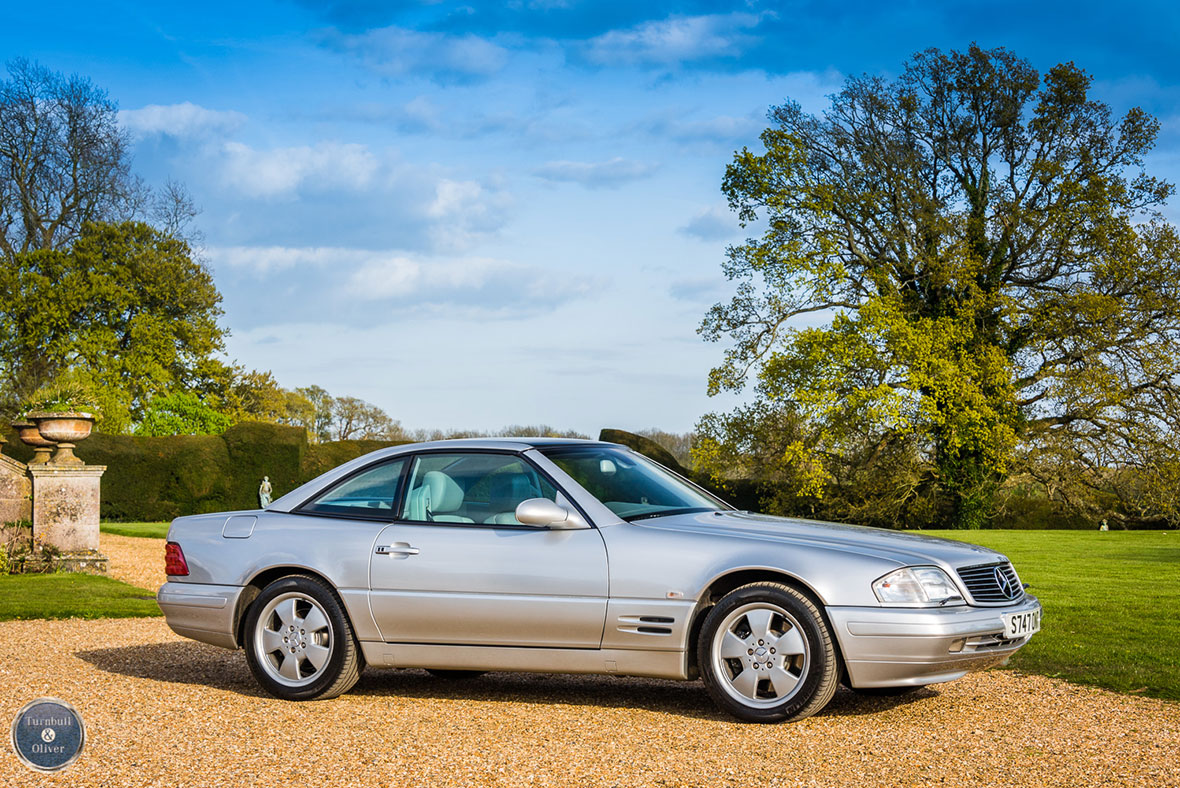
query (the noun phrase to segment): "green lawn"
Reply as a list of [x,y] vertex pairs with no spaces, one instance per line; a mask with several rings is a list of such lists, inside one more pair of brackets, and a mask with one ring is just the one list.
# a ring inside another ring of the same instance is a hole
[[166,522],[102,522],[100,526],[100,532],[124,536],[156,538],[165,538],[170,524]]
[[0,621],[17,619],[104,618],[146,617],[162,615],[152,592],[106,577],[77,573],[51,573],[53,574],[0,575]]
[[1130,693],[1180,700],[1180,533],[1155,531],[981,531],[962,532],[930,531],[929,535],[953,538],[995,549],[1007,555],[1044,608],[1042,630],[1011,661],[1014,668]]

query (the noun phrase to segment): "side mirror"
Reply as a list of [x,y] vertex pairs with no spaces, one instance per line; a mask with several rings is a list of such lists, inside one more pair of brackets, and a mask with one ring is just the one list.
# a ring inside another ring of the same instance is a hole
[[571,514],[569,510],[553,501],[543,498],[533,498],[520,502],[515,511],[516,518],[521,524],[540,527],[552,527],[561,528],[567,521]]

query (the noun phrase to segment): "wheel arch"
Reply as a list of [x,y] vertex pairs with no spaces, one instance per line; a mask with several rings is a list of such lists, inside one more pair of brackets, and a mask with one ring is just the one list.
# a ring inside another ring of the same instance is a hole
[[334,585],[324,574],[308,568],[296,565],[285,565],[265,568],[259,571],[247,581],[239,597],[234,616],[233,630],[237,648],[245,646],[245,624],[249,608],[267,585],[284,577],[300,575],[310,577],[319,581],[329,588],[341,606],[345,616],[351,615],[341,599]]
[[811,586],[796,576],[784,571],[770,568],[746,568],[725,573],[714,578],[701,593],[693,612],[685,646],[686,674],[691,679],[699,677],[699,666],[697,662],[697,645],[704,621],[714,605],[733,590],[752,583],[771,582],[789,586],[805,596],[815,605],[831,633],[840,671],[845,672],[844,661],[835,629],[827,613],[825,601]]

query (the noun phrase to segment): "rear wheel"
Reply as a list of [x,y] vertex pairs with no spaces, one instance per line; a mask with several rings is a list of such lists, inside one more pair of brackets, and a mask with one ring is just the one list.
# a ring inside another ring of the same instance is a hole
[[778,583],[763,582],[740,587],[724,597],[706,616],[698,645],[698,661],[707,690],[720,708],[745,721],[767,723],[801,719],[819,711],[832,699],[839,682],[839,665],[832,638],[821,612],[807,597],[795,589]]
[[246,622],[247,641],[245,650],[248,664],[257,681],[271,694],[289,700],[311,700],[332,698],[344,693],[356,683],[363,668],[362,658],[345,611],[332,589],[320,580],[308,576],[296,575],[282,578],[269,584],[251,605]]

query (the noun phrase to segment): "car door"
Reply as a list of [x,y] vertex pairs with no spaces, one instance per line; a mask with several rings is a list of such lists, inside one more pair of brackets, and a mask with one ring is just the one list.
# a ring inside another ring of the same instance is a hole
[[568,506],[569,502],[521,455],[504,452],[448,451],[415,455],[409,470],[399,518],[379,535],[370,564],[370,605],[383,639],[388,642],[431,644],[596,648],[601,644],[608,594],[606,547],[597,529],[555,530],[520,525],[513,515],[517,503],[528,498],[546,497]]

